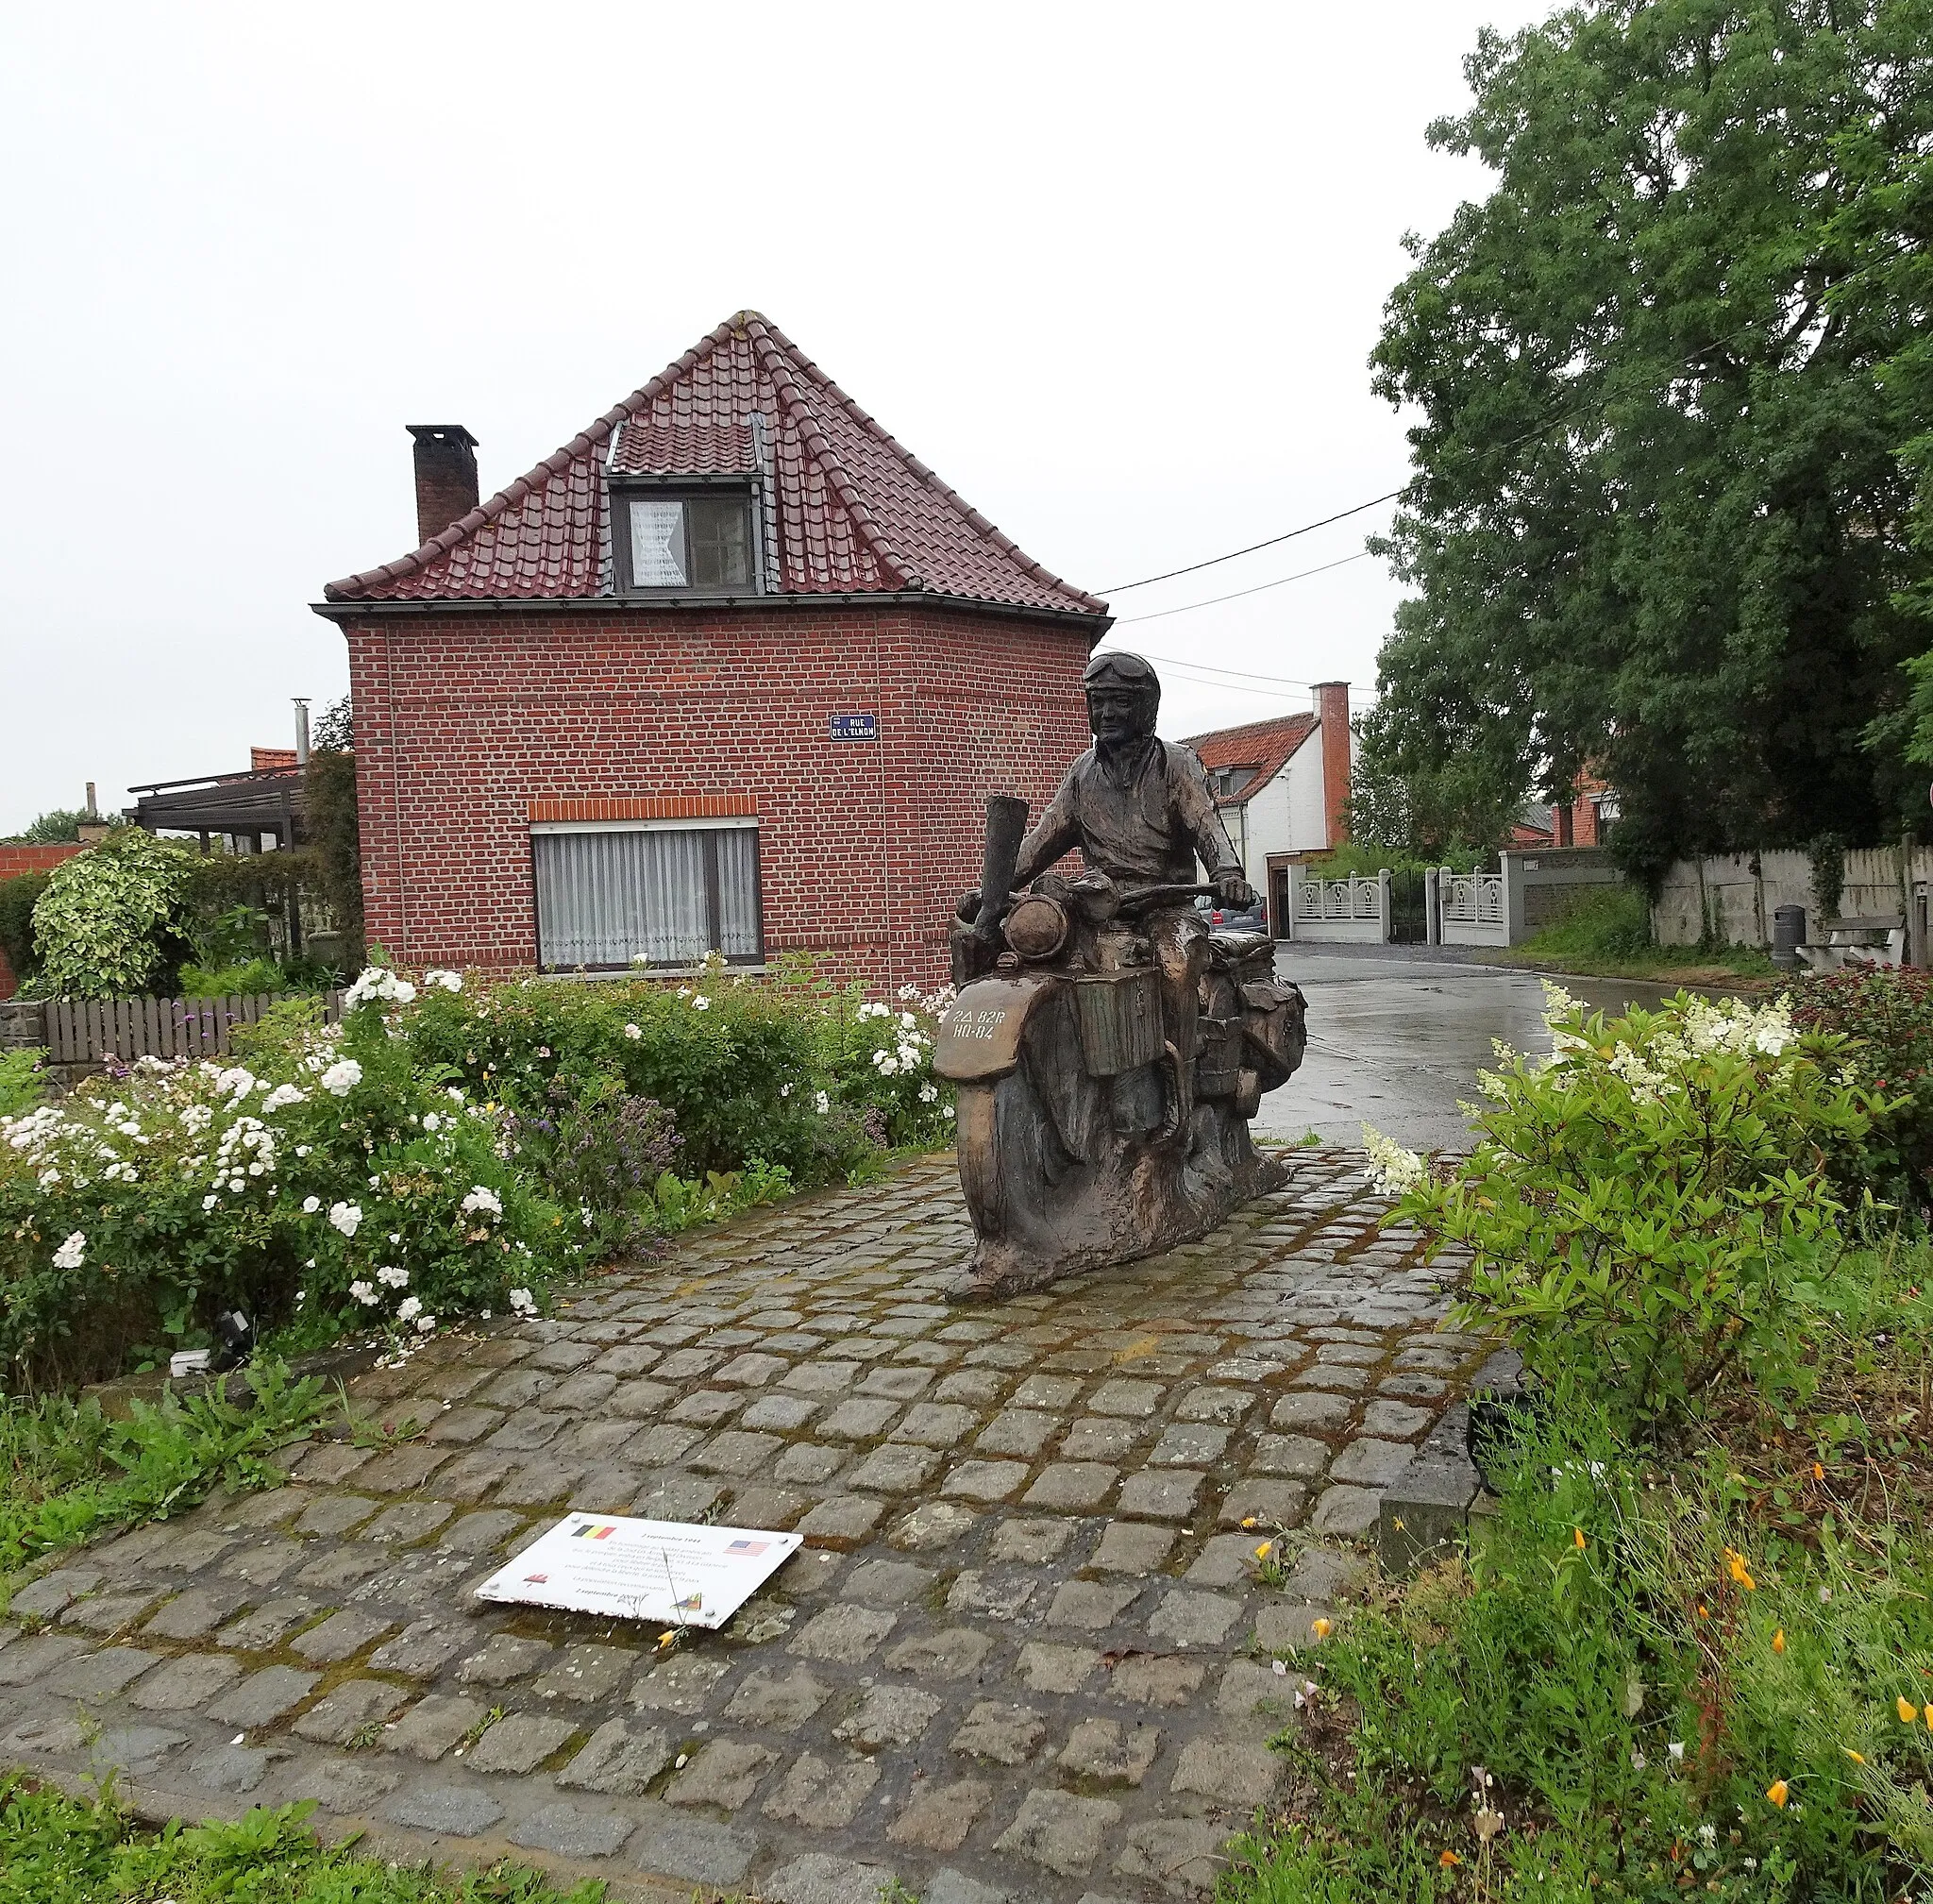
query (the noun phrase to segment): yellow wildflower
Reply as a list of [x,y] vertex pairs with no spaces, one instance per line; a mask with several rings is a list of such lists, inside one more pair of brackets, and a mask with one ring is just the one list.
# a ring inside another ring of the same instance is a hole
[[1824,1470],[1823,1464],[1815,1460],[1812,1471],[1815,1481],[1823,1481],[1824,1477]]
[[1463,1862],[1458,1855],[1452,1850],[1446,1849],[1439,1855],[1438,1864],[1444,1868],[1450,1868],[1459,1865]]
[[1733,1549],[1725,1548],[1725,1553],[1730,1578],[1748,1592],[1756,1591],[1756,1582],[1749,1572],[1742,1556]]
[[1318,1640],[1325,1640],[1333,1630],[1333,1624],[1327,1617],[1319,1617],[1311,1623],[1311,1631]]
[[1782,1808],[1788,1803],[1789,1788],[1787,1781],[1782,1778],[1776,1780],[1768,1788],[1765,1795],[1774,1806]]
[[1920,1717],[1918,1706],[1902,1695],[1896,1699],[1896,1709],[1901,1724],[1913,1725]]
[[1239,1525],[1245,1530],[1253,1528],[1259,1525],[1258,1517],[1252,1516],[1244,1518]]
[[1267,1559],[1272,1548],[1272,1542],[1263,1542],[1254,1550],[1255,1557],[1258,1560]]
[[1775,1654],[1784,1654],[1786,1650],[1786,1641],[1782,1626],[1774,1632],[1772,1642],[1772,1648]]
[[1573,1528],[1573,1543],[1576,1549],[1582,1550],[1587,1546],[1586,1538],[1583,1534],[1581,1528]]
[[1857,1764],[1863,1765],[1868,1763],[1863,1755],[1852,1748],[1842,1746],[1841,1750]]

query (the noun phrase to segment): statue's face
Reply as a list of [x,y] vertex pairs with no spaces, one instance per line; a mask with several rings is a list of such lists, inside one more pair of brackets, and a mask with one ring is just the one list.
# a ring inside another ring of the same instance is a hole
[[1109,744],[1144,737],[1154,732],[1159,703],[1159,690],[1115,681],[1102,681],[1090,685],[1086,694],[1090,730],[1097,740]]

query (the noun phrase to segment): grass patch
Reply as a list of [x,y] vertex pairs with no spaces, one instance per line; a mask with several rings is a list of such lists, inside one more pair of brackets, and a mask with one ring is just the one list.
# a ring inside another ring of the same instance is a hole
[[166,1517],[201,1500],[218,1486],[244,1490],[277,1484],[284,1477],[273,1459],[281,1449],[303,1439],[334,1404],[320,1380],[292,1380],[285,1364],[260,1360],[249,1370],[254,1398],[248,1407],[228,1400],[224,1381],[210,1394],[178,1398],[169,1390],[158,1406],[136,1403],[130,1420],[110,1420],[92,1399],[76,1403],[59,1396],[0,1399],[0,1577],[42,1554],[72,1546],[105,1529]]
[[592,1880],[560,1891],[533,1870],[503,1863],[477,1873],[439,1872],[429,1865],[403,1866],[321,1845],[304,1824],[314,1803],[252,1811],[238,1822],[185,1827],[177,1820],[158,1832],[139,1827],[108,1796],[98,1803],[80,1803],[25,1780],[0,1781],[0,1904],[150,1904],[164,1897],[181,1904],[601,1904],[606,1887]]
[[1515,1904],[1711,1897],[1777,1904],[1818,1898],[1874,1904],[1925,1896],[1933,1861],[1933,1545],[1926,1520],[1933,1475],[1933,1410],[1922,1388],[1933,1351],[1933,1248],[1850,1255],[1803,1324],[1817,1379],[1804,1407],[1773,1413],[1742,1390],[1669,1460],[1617,1441],[1586,1400],[1564,1398],[1546,1440],[1526,1452],[1506,1491],[1497,1529],[1467,1555],[1340,1614],[1331,1641],[1291,1657],[1321,1688],[1304,1723],[1279,1742],[1292,1761],[1288,1797],[1272,1829],[1248,1840],[1219,1893],[1223,1904],[1403,1904],[1453,1896]]
[[1495,961],[1585,976],[1656,979],[1665,983],[1717,984],[1738,979],[1775,979],[1782,976],[1762,949],[1737,945],[1658,946],[1653,942],[1648,906],[1641,891],[1624,886],[1583,888],[1561,918],[1518,946],[1495,950]]

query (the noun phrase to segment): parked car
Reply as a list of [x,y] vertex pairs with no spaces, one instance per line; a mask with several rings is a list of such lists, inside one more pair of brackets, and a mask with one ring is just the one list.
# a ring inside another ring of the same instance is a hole
[[1240,909],[1222,906],[1205,898],[1197,899],[1196,904],[1212,930],[1231,932],[1250,932],[1266,934],[1269,930],[1267,900],[1259,893],[1252,906]]

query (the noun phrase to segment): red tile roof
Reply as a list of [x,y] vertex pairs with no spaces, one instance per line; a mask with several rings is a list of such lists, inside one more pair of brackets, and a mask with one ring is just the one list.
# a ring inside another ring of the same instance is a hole
[[291,768],[297,765],[294,750],[251,746],[251,772]]
[[777,524],[765,588],[781,593],[921,592],[1035,610],[1101,615],[1107,605],[1039,566],[894,439],[760,314],[744,311],[530,471],[410,555],[327,586],[329,601],[582,598],[613,590],[607,473],[744,474],[764,482],[766,522]]
[[1238,804],[1255,794],[1273,778],[1318,725],[1314,713],[1303,713],[1210,733],[1185,741],[1211,774],[1221,768],[1250,765],[1255,769],[1252,776],[1232,793],[1218,797],[1218,804]]

